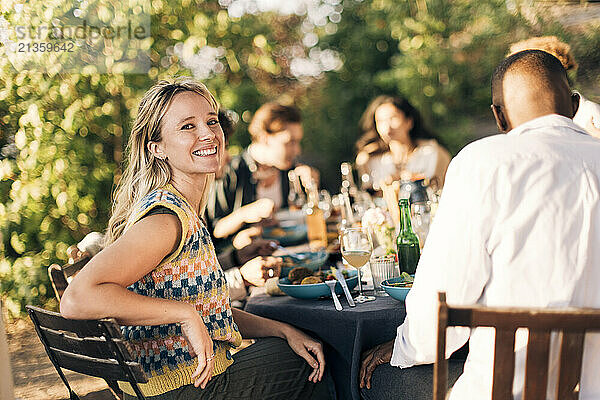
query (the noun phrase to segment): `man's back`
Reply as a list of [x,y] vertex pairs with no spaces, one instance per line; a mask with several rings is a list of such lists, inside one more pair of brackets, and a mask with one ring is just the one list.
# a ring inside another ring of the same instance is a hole
[[[600,201],[599,197],[600,165],[600,142],[587,134],[566,118],[554,115],[535,120],[505,135],[498,135],[482,141],[467,151],[480,153],[476,157],[486,159],[489,165],[479,164],[483,174],[494,174],[493,186],[489,188],[493,199],[493,215],[486,245],[491,258],[492,276],[480,300],[482,304],[494,306],[496,293],[500,295],[502,305],[513,305],[558,307],[567,306],[600,308],[600,290],[589,293],[583,288],[597,282],[600,289]],[[528,293],[525,298],[520,297],[522,293]]]
[[[552,116],[532,121],[514,132],[493,138],[485,146],[496,176],[493,192],[495,196],[494,219],[486,245],[491,261],[491,274],[480,299],[479,304],[491,306],[560,307],[600,307],[600,142],[580,131],[565,117]],[[594,386],[596,395],[600,397],[600,387],[595,376],[600,366],[600,345],[588,343],[582,386],[582,399],[587,398],[586,393]],[[520,366],[517,370],[516,387],[522,380],[526,336],[520,331],[517,344],[517,361]],[[552,359],[553,370],[556,374],[556,359]],[[484,147],[481,156],[487,155]],[[476,341],[478,333],[473,333]],[[553,355],[557,351],[553,345]]]
[[[403,362],[401,354],[419,362],[431,362],[434,351],[434,328],[431,324],[435,312],[434,293],[442,290],[448,292],[448,302],[455,305],[476,303],[491,306],[554,307],[600,307],[600,141],[589,136],[566,117],[550,115],[526,123],[508,133],[487,138],[469,145],[453,161],[448,172],[445,190],[417,271],[417,278],[407,300],[408,323],[400,327],[399,331],[408,341],[396,341],[392,365],[411,366]],[[452,390],[452,399],[489,399],[493,358],[494,336],[490,328],[479,328],[471,334],[469,358],[463,375]],[[600,364],[600,338],[587,335],[580,399],[600,398],[600,382],[596,379]],[[516,345],[517,355],[515,394],[519,395],[523,376],[526,332],[518,332]],[[466,339],[465,331],[458,329],[449,334],[449,348],[455,351]],[[556,361],[551,355],[552,371],[556,372]]]

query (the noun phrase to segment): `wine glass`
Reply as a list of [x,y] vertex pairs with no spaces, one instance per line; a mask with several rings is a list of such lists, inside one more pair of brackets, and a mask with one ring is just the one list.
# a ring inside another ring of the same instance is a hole
[[422,250],[425,243],[429,230],[431,219],[431,202],[427,201],[428,202],[419,202],[411,204],[411,219],[412,227],[415,233],[419,239],[419,244]]
[[371,238],[367,228],[346,228],[340,234],[340,240],[342,256],[351,266],[357,269],[359,289],[359,294],[354,300],[358,303],[363,303],[369,301],[375,300],[375,296],[367,296],[363,294],[361,278],[361,267],[363,267],[370,258],[373,246]]
[[332,198],[330,194],[327,190],[323,189],[319,191],[319,207],[322,211],[323,209],[324,217],[326,220],[330,217],[331,213],[332,205]]

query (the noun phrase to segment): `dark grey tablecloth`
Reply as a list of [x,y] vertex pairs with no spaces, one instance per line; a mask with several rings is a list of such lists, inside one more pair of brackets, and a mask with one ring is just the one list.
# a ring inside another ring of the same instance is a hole
[[331,299],[303,300],[287,297],[271,297],[266,294],[248,298],[245,310],[254,314],[289,323],[313,334],[325,343],[326,362],[334,380],[337,398],[341,400],[351,399],[359,400],[358,376],[360,368],[360,356],[362,352],[380,343],[394,339],[396,334],[396,329],[403,321],[406,315],[404,303],[388,297],[379,297],[374,301],[362,304],[350,309],[344,297],[340,297],[344,310],[337,312]]

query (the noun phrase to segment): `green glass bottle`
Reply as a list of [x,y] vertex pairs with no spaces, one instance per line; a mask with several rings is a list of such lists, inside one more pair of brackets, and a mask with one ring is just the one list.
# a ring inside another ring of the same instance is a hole
[[419,241],[411,226],[410,213],[410,209],[408,199],[399,199],[400,213],[400,231],[397,238],[397,246],[399,266],[401,272],[405,272],[409,274],[415,274],[420,255]]

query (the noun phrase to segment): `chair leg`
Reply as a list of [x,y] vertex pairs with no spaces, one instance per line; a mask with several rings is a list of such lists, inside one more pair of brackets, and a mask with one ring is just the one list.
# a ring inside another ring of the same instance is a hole
[[104,379],[106,382],[114,396],[120,400],[123,400],[123,393],[121,389],[119,387],[117,381]]
[[70,400],[80,400],[76,393],[72,389],[53,353],[46,337],[42,332],[40,327],[40,323],[35,313],[32,309],[29,309],[28,312],[31,319],[34,324],[34,327],[39,338],[43,345],[48,356],[50,360],[54,366],[61,379],[67,388],[70,396]]

